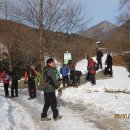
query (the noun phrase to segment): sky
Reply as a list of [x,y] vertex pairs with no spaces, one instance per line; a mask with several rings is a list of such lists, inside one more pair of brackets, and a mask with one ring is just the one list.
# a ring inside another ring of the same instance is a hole
[[90,24],[88,25],[91,26],[92,26],[97,24],[105,20],[106,20],[114,24],[117,24],[116,17],[117,16],[119,15],[119,9],[118,11],[119,5],[119,0],[76,0],[80,3],[81,3],[86,10],[92,18],[92,20]]
[[[105,20],[106,20],[114,24],[117,24],[116,17],[117,16],[119,15],[119,0],[74,0],[72,1],[80,3],[83,7],[84,8],[85,8],[86,13],[89,14],[90,17],[92,17],[92,19],[88,26],[88,28],[89,28]],[[15,0],[9,0],[12,1],[17,1]]]

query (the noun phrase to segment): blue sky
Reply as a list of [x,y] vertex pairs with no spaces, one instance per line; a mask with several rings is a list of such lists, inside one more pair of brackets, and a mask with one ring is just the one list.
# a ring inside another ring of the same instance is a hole
[[78,2],[82,4],[85,9],[86,7],[86,11],[88,11],[90,16],[94,17],[93,18],[93,19],[90,25],[88,26],[92,26],[97,24],[105,20],[112,22],[112,23],[116,24],[116,18],[114,17],[118,16],[119,12],[118,7],[119,9],[119,0],[77,0]]

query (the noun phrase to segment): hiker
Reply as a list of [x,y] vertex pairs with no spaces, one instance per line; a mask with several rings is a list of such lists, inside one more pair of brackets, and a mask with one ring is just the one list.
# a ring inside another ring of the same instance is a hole
[[[20,77],[20,76],[18,72],[18,68],[16,65],[14,68],[13,66],[12,72],[11,70],[10,74],[12,78],[11,91],[11,98],[16,97],[18,97],[18,81]],[[14,92],[15,90],[15,94],[14,96]]]
[[47,67],[44,68],[43,73],[43,77],[44,85],[42,86],[44,91],[44,96],[45,102],[42,113],[41,114],[41,120],[43,121],[47,121],[51,120],[51,119],[47,117],[47,113],[49,108],[51,107],[51,108],[53,112],[53,116],[54,120],[60,119],[62,118],[59,114],[58,110],[57,109],[57,101],[55,92],[57,88],[60,92],[61,90],[62,89],[58,89],[60,85],[57,79],[56,78],[56,66],[53,59],[51,58],[47,60]]
[[96,76],[96,71],[95,67],[96,63],[92,58],[90,58],[88,66],[88,70],[90,74],[90,80],[93,85],[97,84],[96,83],[95,74]]
[[33,65],[32,64],[30,68],[28,65],[28,84],[29,94],[30,98],[27,99],[29,100],[35,98],[36,98],[36,90],[35,77],[37,76],[37,72],[35,70],[35,66]]
[[87,69],[88,71],[86,76],[86,80],[89,81],[90,81],[90,73],[88,68],[90,60],[90,57],[87,57],[88,62]]
[[5,97],[9,97],[9,93],[8,88],[9,88],[10,76],[7,70],[8,69],[3,68],[3,71],[1,75],[0,74],[0,79],[2,79],[4,85]]
[[62,73],[63,86],[64,88],[65,86],[66,83],[68,87],[68,73],[69,71],[66,65],[64,63],[60,70],[61,75]]
[[102,62],[103,52],[97,48],[96,51],[97,58],[96,56],[97,62],[98,64],[100,69],[102,69]]
[[80,79],[82,75],[82,72],[77,70],[76,70],[74,74],[74,78],[75,82],[74,86],[76,87],[80,85]]
[[107,55],[106,61],[105,62],[107,66],[105,69],[105,70],[104,74],[107,75],[109,74],[110,77],[114,76],[113,75],[112,65],[113,65],[112,57],[110,53],[110,51]]
[[74,85],[75,83],[74,77],[75,69],[75,65],[72,61],[71,59],[68,64],[68,66],[70,73],[70,80],[72,81],[71,85]]

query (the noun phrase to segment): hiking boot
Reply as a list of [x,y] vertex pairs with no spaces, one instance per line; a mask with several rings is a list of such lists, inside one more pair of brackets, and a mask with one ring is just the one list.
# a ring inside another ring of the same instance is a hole
[[55,118],[54,119],[55,121],[63,118],[62,117],[62,116],[59,115]]
[[52,119],[47,117],[42,117],[41,120],[44,121],[50,121]]
[[9,95],[5,95],[5,98],[9,98]]
[[109,75],[109,77],[113,77],[113,75]]
[[10,96],[10,98],[14,98],[14,96]]
[[34,98],[28,98],[28,100],[32,100]]

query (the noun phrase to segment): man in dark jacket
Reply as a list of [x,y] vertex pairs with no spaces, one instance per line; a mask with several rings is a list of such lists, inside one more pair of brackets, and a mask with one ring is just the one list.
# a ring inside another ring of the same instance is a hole
[[[16,97],[18,97],[18,80],[20,76],[19,77],[18,71],[18,67],[16,66],[17,67],[13,67],[12,72],[11,70],[10,74],[12,78],[11,91],[11,98]],[[15,96],[14,93],[14,89],[15,91]]]
[[113,72],[112,67],[113,63],[111,54],[109,53],[108,52],[107,57],[105,62],[107,66],[106,68],[107,74],[109,74],[112,78]]
[[51,120],[51,119],[47,117],[47,112],[50,106],[51,106],[51,108],[53,112],[53,116],[54,120],[60,119],[62,118],[59,114],[58,110],[57,109],[57,101],[55,93],[56,89],[60,88],[59,87],[59,83],[56,78],[56,71],[55,67],[56,67],[53,59],[51,59],[51,58],[47,60],[47,66],[48,68],[46,74],[46,78],[45,75],[43,77],[48,80],[46,81],[48,84],[44,90],[44,94],[45,102],[41,116],[42,121],[47,121]]
[[86,77],[86,81],[90,81],[90,74],[88,66],[89,66],[90,60],[92,58],[88,57],[87,58],[88,62],[87,67],[87,72],[88,70]]
[[29,70],[27,70],[28,76],[28,82],[29,96],[30,96],[29,100],[35,98],[36,98],[36,89],[35,78],[37,75],[35,70],[35,66],[33,64],[30,68],[29,65],[27,69]]
[[68,65],[70,72],[70,78],[72,82],[72,85],[76,84],[75,83],[74,77],[75,71],[75,66],[73,62],[72,61],[71,59],[68,64]]
[[102,62],[103,52],[97,48],[96,50],[97,52],[96,53],[97,57],[96,57],[98,65],[99,65],[100,69],[102,69]]
[[66,65],[64,63],[61,69],[60,70],[61,75],[62,73],[63,86],[64,88],[65,86],[66,82],[68,87],[68,73],[69,71]]

